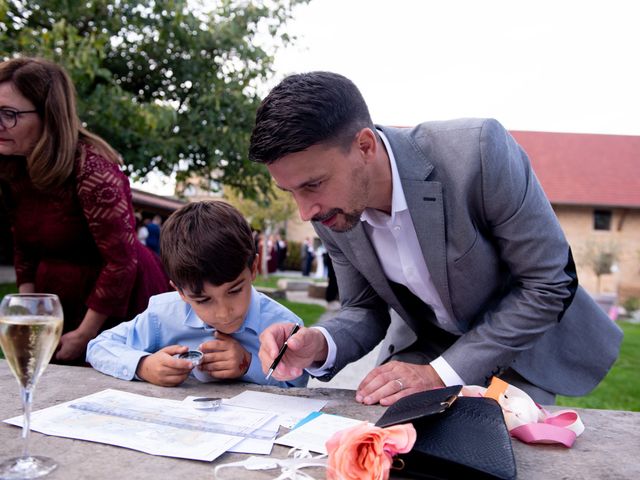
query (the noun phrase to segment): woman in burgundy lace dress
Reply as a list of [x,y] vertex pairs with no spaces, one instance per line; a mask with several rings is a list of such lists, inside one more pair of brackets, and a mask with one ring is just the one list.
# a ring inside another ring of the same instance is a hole
[[64,311],[64,331],[54,360],[64,363],[83,363],[87,343],[101,331],[135,315],[145,309],[149,296],[169,290],[168,280],[157,257],[137,240],[128,178],[121,172],[121,158],[106,142],[82,127],[76,111],[75,90],[66,72],[57,65],[41,59],[19,58],[0,63],[0,173],[3,197],[10,214],[14,239],[14,263],[20,293],[41,292],[55,293],[60,297]]

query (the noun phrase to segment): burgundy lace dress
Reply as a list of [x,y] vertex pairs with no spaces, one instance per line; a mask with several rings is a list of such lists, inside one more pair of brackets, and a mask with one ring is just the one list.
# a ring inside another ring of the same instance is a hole
[[64,332],[73,330],[80,324],[88,307],[109,317],[102,329],[109,328],[126,319],[130,319],[146,308],[149,297],[169,290],[168,280],[158,257],[137,240],[129,182],[118,166],[85,146],[80,146],[86,150],[85,160],[76,159],[73,177],[61,187],[44,192],[35,189],[27,175],[24,158],[0,158],[0,175],[3,180],[3,196],[11,218],[14,241],[14,262],[18,285],[33,281],[36,292],[55,293],[60,297],[64,312]]

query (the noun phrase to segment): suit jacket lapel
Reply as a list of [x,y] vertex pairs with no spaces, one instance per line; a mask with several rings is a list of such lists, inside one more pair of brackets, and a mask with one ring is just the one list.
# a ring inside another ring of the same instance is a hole
[[363,222],[359,222],[354,228],[346,232],[347,237],[352,251],[357,260],[357,265],[362,265],[363,267],[359,269],[365,276],[376,292],[384,298],[396,298],[390,287],[376,253],[364,228]]
[[407,129],[396,129],[382,128],[392,147],[408,207],[427,267],[444,306],[455,319],[450,299],[447,272],[445,219],[441,182],[427,181],[433,170],[433,165],[428,161],[428,157],[406,135]]

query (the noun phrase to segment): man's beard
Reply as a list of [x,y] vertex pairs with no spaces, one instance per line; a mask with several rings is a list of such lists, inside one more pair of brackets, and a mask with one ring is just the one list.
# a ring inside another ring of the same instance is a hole
[[342,224],[338,224],[339,222],[334,222],[334,224],[329,227],[332,231],[341,233],[349,231],[356,227],[360,223],[360,219],[362,212],[353,211],[348,214],[341,209],[336,208],[331,210],[326,214],[319,216],[312,217],[312,221],[317,222],[321,222],[327,220],[335,215],[341,215],[344,220]]

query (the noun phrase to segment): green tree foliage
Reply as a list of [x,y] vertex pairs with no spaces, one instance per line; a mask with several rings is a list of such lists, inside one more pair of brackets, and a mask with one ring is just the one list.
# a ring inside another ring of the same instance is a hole
[[597,280],[597,292],[600,293],[601,276],[612,273],[612,269],[617,260],[619,250],[618,245],[612,242],[603,243],[590,240],[585,243],[583,254],[583,258],[585,262],[592,270],[596,276]]
[[253,197],[247,198],[242,192],[235,189],[225,189],[224,197],[231,204],[237,208],[250,223],[252,228],[264,231],[269,230],[270,233],[275,233],[276,225],[284,223],[297,211],[297,207],[293,198],[290,194],[278,189],[272,188],[269,194],[259,193]]
[[80,117],[88,128],[108,140],[124,157],[128,173],[137,178],[155,169],[167,174],[177,172],[178,181],[197,174],[211,185],[230,185],[251,196],[258,191],[267,191],[270,183],[263,167],[248,161],[246,154],[255,111],[260,101],[258,87],[271,77],[274,48],[291,41],[282,28],[291,15],[292,7],[307,0],[124,0],[0,0],[0,57],[8,58],[20,54],[45,57],[64,65],[71,74],[78,92]]
[[[248,198],[241,192],[236,189],[225,189],[225,199],[231,204],[237,208],[249,222],[253,229],[261,230],[262,239],[268,239],[271,235],[276,233],[278,224],[286,224],[286,221],[293,215],[297,208],[295,202],[290,194],[278,189],[273,189],[267,194],[260,192],[253,198]],[[262,241],[262,265],[261,269],[264,276],[268,276],[267,261],[269,254],[267,250],[267,241]],[[289,256],[289,250],[286,255]]]

